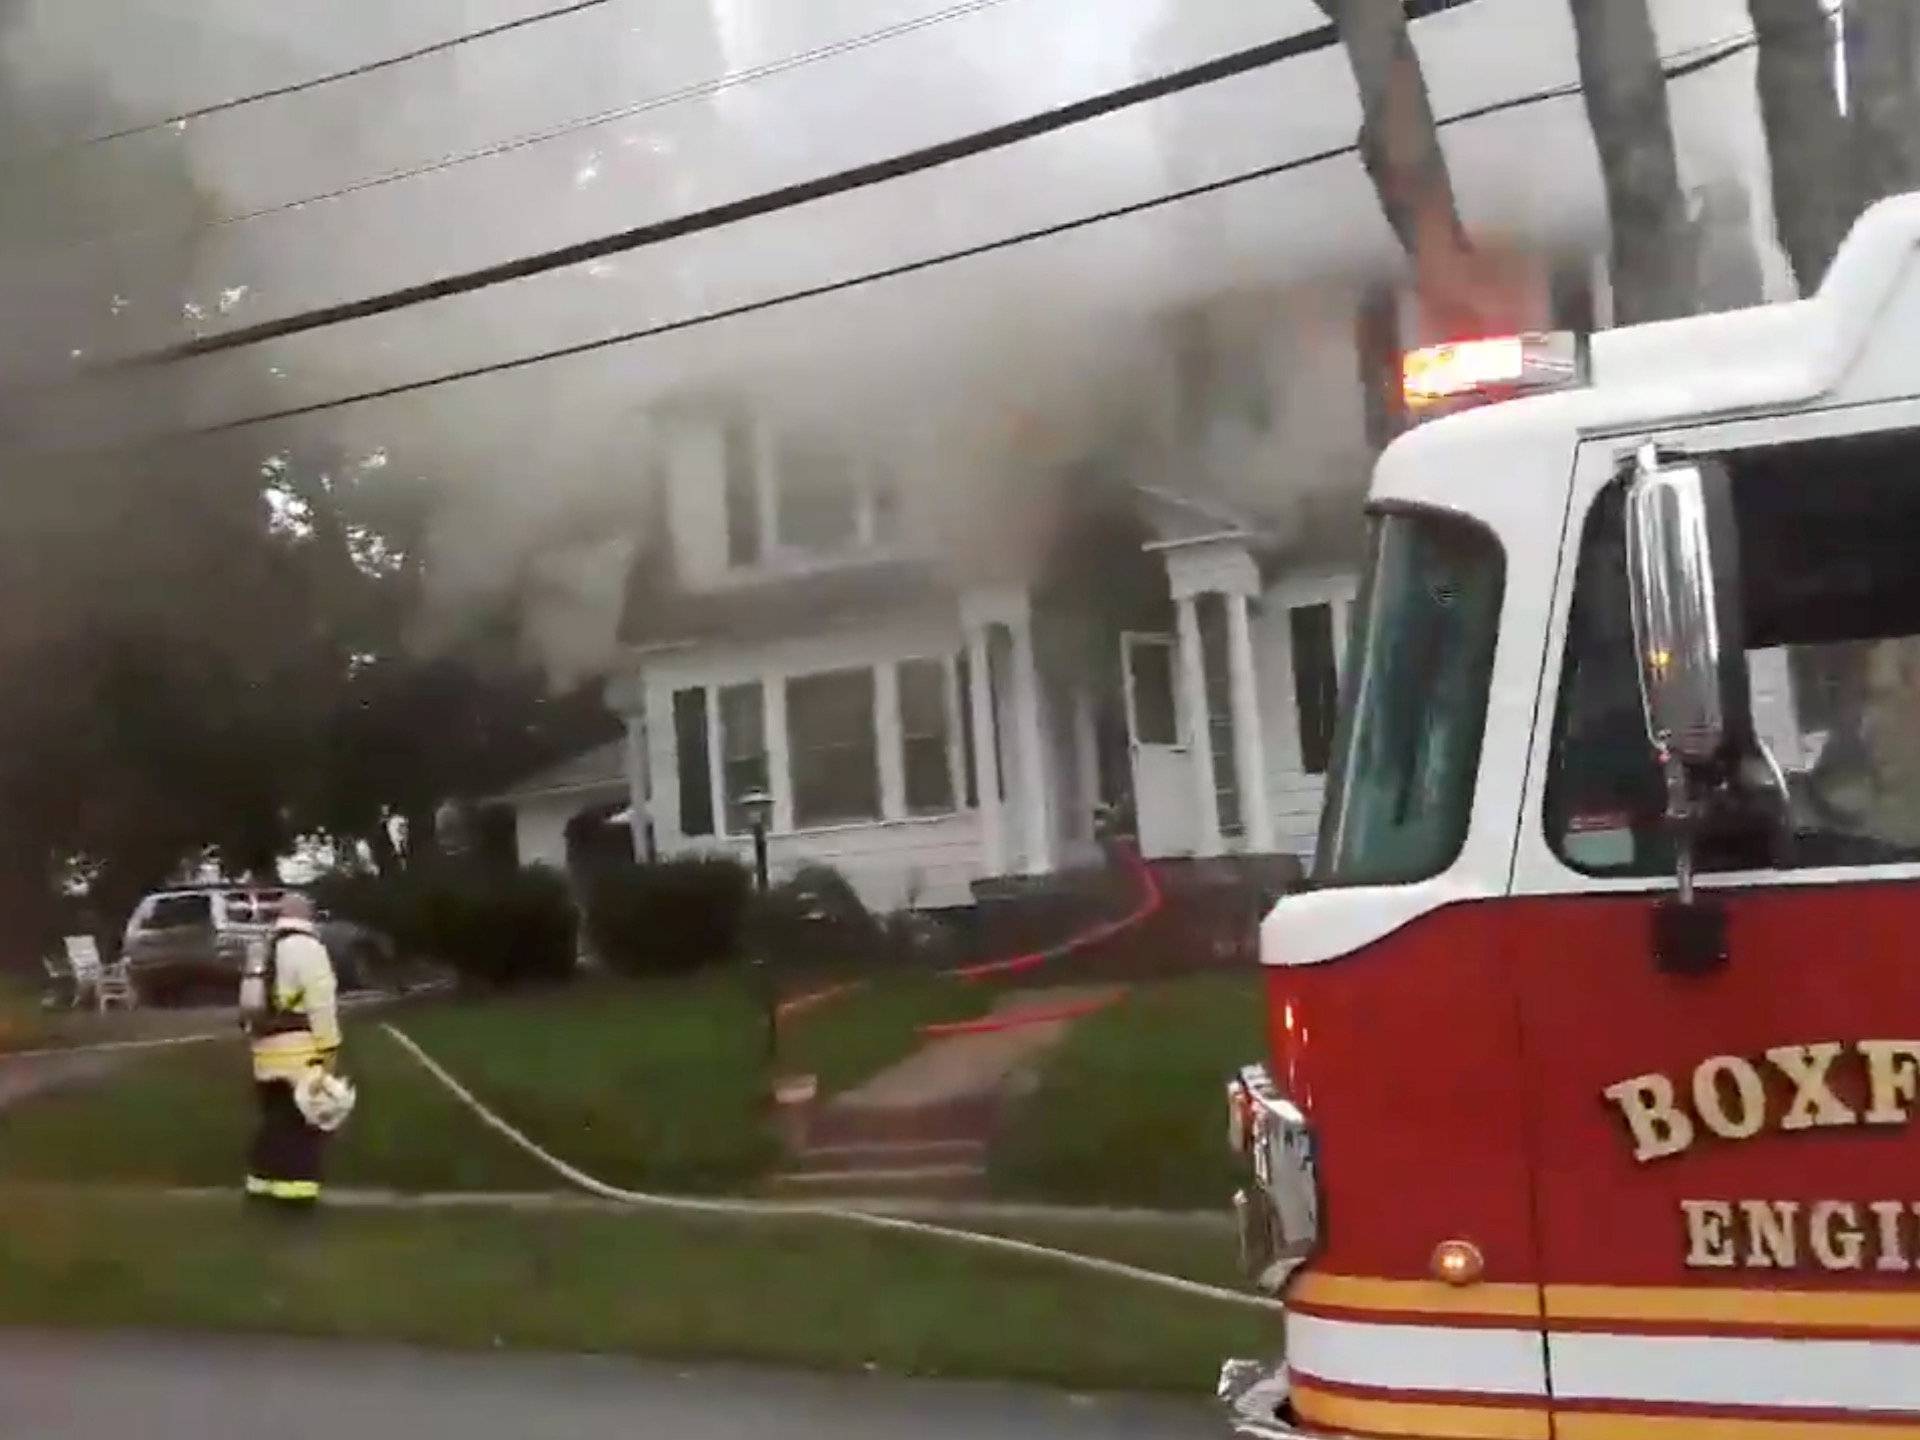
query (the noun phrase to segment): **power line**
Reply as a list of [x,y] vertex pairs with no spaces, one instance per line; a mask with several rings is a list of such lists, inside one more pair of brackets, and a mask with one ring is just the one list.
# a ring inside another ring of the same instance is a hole
[[[1111,113],[1244,74],[1341,43],[1336,27],[1328,24],[996,126],[800,182],[569,245],[351,301],[337,303],[169,345],[89,367],[95,373],[167,363],[226,351],[460,295],[772,214],[1006,148]],[[1407,0],[1409,18],[1421,18],[1465,6],[1475,0]]]
[[266,101],[281,98],[397,67],[472,43],[611,4],[617,0],[572,0],[546,10],[508,20],[426,44],[400,53],[303,80],[180,111],[163,118],[141,122],[78,140],[68,141],[11,161],[8,167],[28,161],[46,159],[185,124]]
[[[658,324],[409,381],[178,431],[161,437],[179,439],[212,436],[414,393],[448,384],[500,374],[707,326],[927,271],[1170,206],[1357,154],[1358,144],[1350,142],[1217,179],[982,242]],[[1436,124],[1446,127],[1582,94],[1582,86],[1572,82],[1481,105],[1439,119]],[[1703,72],[1754,48],[1758,39],[1751,35],[1686,51],[1663,66],[1669,80]]]
[[180,227],[140,227],[88,237],[81,244],[87,248],[158,234],[182,236],[204,233],[318,205],[513,152],[777,76],[1001,6],[1010,0],[968,0],[941,10],[851,36],[761,64],[735,70],[637,101],[425,161],[364,177],[333,188]]

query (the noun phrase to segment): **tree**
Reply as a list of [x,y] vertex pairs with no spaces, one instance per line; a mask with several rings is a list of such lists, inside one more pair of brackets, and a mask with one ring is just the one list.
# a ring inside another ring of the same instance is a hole
[[1853,123],[1855,206],[1857,211],[1920,184],[1920,30],[1920,13],[1910,0],[1851,0],[1845,7],[1849,108]]
[[1431,322],[1450,335],[1471,333],[1482,321],[1474,293],[1472,247],[1460,215],[1428,88],[1401,0],[1315,0],[1337,29],[1356,81],[1363,114],[1359,145],[1362,161],[1374,185],[1384,215],[1413,266],[1417,290]]
[[1681,189],[1664,72],[1647,0],[1571,0],[1584,102],[1599,153],[1611,220],[1613,285],[1617,321],[1628,324],[1679,316],[1696,310],[1698,277],[1694,235]]
[[1844,237],[1855,208],[1847,175],[1849,136],[1835,84],[1834,39],[1825,0],[1747,0],[1758,40],[1757,86],[1762,123],[1769,142],[1776,231],[1802,292],[1815,290]]
[[1845,28],[1846,96],[1840,96],[1835,81],[1835,34],[1824,0],[1747,0],[1760,44],[1759,94],[1772,168],[1776,226],[1803,294],[1819,286],[1850,225],[1864,209],[1882,198],[1920,187],[1920,14],[1908,0],[1848,0],[1841,12]]

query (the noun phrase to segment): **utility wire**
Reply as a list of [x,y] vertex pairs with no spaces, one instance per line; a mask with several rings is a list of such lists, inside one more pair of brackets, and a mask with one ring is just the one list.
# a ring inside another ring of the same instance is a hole
[[269,100],[278,99],[396,67],[469,44],[611,4],[616,0],[572,0],[565,4],[439,40],[400,53],[303,80],[180,111],[160,119],[145,121],[82,139],[63,142],[34,153],[12,159],[5,168],[32,161],[48,159],[225,113]]
[[[162,364],[231,350],[468,293],[776,213],[1016,145],[1104,115],[1231,78],[1340,44],[1337,28],[1327,25],[1252,47],[1023,118],[818,177],[602,236],[441,278],[183,341],[86,368],[95,373]],[[1419,19],[1470,4],[1475,0],[1407,0],[1408,16]]]
[[[934,269],[1163,208],[1357,154],[1358,144],[1350,142],[1147,198],[967,246],[766,297],[589,340],[413,380],[169,433],[163,438],[182,439],[216,435],[399,396],[678,333]],[[1684,78],[1705,71],[1754,48],[1758,40],[1751,35],[1686,51],[1663,66],[1668,79]],[[1478,106],[1441,118],[1436,124],[1446,127],[1582,94],[1582,86],[1573,82]]]
[[213,231],[337,200],[385,186],[434,174],[612,124],[635,116],[713,95],[855,52],[1006,4],[1010,0],[968,0],[941,10],[851,36],[761,64],[732,71],[640,100],[425,161],[371,175],[322,191],[178,227],[139,227],[87,237],[77,248],[88,249],[147,236],[185,236]]

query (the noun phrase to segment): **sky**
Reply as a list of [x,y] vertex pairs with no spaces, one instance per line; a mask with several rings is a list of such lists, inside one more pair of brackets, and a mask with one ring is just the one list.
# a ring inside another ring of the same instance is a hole
[[[78,364],[395,287],[680,213],[993,124],[1324,23],[1313,0],[621,0],[370,75],[97,146],[45,147],[373,59],[545,8],[538,0],[285,0],[14,0],[0,58],[11,81],[90,97],[98,117],[59,113],[58,130],[9,136],[8,203],[57,205],[80,188],[116,193],[128,171],[189,176],[198,230],[183,239],[179,209],[132,198],[78,243],[0,247],[0,362],[13,384],[63,378]],[[1236,286],[1347,282],[1397,271],[1400,261],[1358,161],[1347,157],[1178,206],[802,305],[258,432],[261,451],[312,440],[460,475],[502,502],[468,517],[504,535],[530,535],[644,467],[653,402],[727,388],[876,436],[902,414],[962,416],[1019,392],[1066,392],[1174,304]],[[36,391],[5,418],[52,440],[138,438],[159,426],[220,421],[663,322],[1037,226],[1351,142],[1360,118],[1344,56],[1335,48],[921,175],[566,271],[155,372]],[[1470,230],[1532,247],[1591,251],[1603,244],[1604,200],[1579,100],[1564,98],[1448,128],[1445,139]],[[1577,63],[1565,5],[1538,0],[1479,0],[1414,27],[1441,116],[1573,82]],[[1765,226],[1763,161],[1746,58],[1672,87],[1686,180],[1746,176]],[[1655,0],[1663,50],[1676,55],[1746,32],[1743,0]],[[557,130],[550,138],[330,200],[303,198]]]

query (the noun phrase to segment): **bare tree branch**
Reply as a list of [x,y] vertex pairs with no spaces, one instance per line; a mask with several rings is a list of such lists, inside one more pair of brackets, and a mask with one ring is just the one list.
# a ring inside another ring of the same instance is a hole
[[1612,262],[1617,322],[1629,324],[1689,314],[1697,307],[1696,243],[1681,191],[1664,71],[1646,0],[1570,0],[1578,42],[1579,66],[1586,108],[1599,152],[1612,223]]

